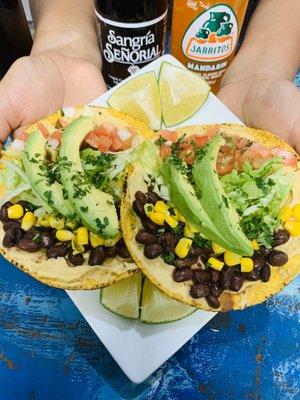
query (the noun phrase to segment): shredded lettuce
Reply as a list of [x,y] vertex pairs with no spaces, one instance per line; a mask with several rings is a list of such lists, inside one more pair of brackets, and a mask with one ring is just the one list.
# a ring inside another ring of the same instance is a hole
[[235,170],[221,178],[221,182],[228,197],[237,211],[240,217],[240,224],[243,231],[250,240],[255,239],[267,247],[271,246],[273,236],[280,226],[280,210],[282,203],[290,191],[292,187],[295,177],[294,173],[286,168],[282,168],[282,161],[278,156],[264,163],[259,169],[253,169],[249,162],[244,164],[243,172],[240,173]]

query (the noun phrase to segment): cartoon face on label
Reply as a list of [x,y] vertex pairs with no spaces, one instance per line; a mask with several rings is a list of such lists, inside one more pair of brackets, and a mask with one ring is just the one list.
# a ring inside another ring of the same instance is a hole
[[224,59],[230,56],[234,50],[236,46],[238,34],[238,24],[236,16],[233,10],[228,6],[221,4],[212,7],[199,15],[197,17],[191,24],[186,31],[182,41],[182,48],[183,52],[189,59],[197,61],[208,62],[216,61]]

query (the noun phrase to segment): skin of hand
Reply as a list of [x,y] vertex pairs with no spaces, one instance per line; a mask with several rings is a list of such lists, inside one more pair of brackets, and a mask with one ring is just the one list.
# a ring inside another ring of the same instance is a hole
[[253,16],[242,47],[224,76],[218,96],[246,125],[271,131],[290,143],[300,153],[300,92],[292,82],[300,62],[300,3],[289,0],[282,2],[278,0],[262,0]]
[[[0,140],[3,144],[10,133],[15,130],[15,137],[27,126],[39,119],[46,116],[64,106],[69,106],[78,104],[87,103],[99,96],[107,90],[100,71],[101,65],[93,16],[93,1],[54,0],[50,2],[38,0],[31,5],[37,21],[37,31],[32,51],[30,56],[21,58],[14,63],[0,83]],[[64,15],[63,24],[58,27],[55,19],[59,15]],[[81,12],[85,12],[85,19],[79,11],[81,4]],[[68,13],[63,12],[66,6]]]

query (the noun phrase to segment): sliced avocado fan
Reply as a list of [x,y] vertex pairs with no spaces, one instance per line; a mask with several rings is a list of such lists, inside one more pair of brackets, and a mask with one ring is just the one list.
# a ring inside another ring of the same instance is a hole
[[23,154],[23,165],[27,176],[33,191],[40,197],[48,212],[52,212],[54,211],[68,218],[73,219],[76,215],[74,210],[70,201],[64,197],[62,185],[58,181],[51,182],[47,179],[46,156],[46,140],[40,131],[35,131],[30,134],[25,146]]
[[[226,239],[226,249],[241,255],[250,256],[254,253],[250,242],[242,231],[239,225],[239,218],[235,209],[231,204],[223,189],[216,170],[216,166],[217,158],[221,145],[224,144],[224,140],[219,133],[207,145],[200,156],[196,158],[192,172],[198,196],[203,208],[222,237]],[[221,243],[216,240],[217,243]]]
[[117,236],[119,232],[119,222],[113,196],[95,188],[88,179],[84,171],[80,157],[80,146],[85,137],[94,127],[92,117],[87,117],[81,116],[68,125],[63,132],[60,153],[60,161],[59,166],[62,183],[65,190],[76,212],[81,219],[83,223],[89,227],[91,231],[105,238],[113,238]]
[[191,183],[190,183],[186,174],[183,170],[173,163],[172,159],[169,157],[164,162],[161,169],[162,176],[168,187],[170,193],[170,197],[172,202],[189,223],[191,223],[200,233],[204,235],[206,239],[213,241],[217,243],[225,248],[229,248],[229,243],[224,236],[212,222],[196,195],[194,188]]

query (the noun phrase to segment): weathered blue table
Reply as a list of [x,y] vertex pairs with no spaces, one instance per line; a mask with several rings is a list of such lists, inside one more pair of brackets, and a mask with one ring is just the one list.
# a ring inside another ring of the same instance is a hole
[[145,382],[139,385],[132,384],[122,372],[82,317],[64,291],[53,289],[39,283],[19,271],[4,260],[0,258],[0,400],[113,400],[117,399],[190,400],[293,400],[300,399],[300,381],[299,320],[300,312],[299,289],[300,277],[282,292],[264,304],[242,311],[218,315],[188,343]]

